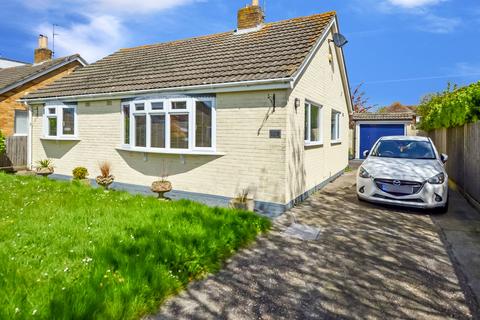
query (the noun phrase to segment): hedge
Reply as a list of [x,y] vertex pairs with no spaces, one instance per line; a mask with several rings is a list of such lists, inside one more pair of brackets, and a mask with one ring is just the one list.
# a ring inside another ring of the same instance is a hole
[[474,122],[480,119],[480,81],[467,86],[459,88],[455,86],[448,85],[447,89],[443,92],[427,96],[421,103],[418,108],[418,113],[422,118],[420,125],[420,129],[428,131],[441,128],[447,128],[461,126],[467,123]]

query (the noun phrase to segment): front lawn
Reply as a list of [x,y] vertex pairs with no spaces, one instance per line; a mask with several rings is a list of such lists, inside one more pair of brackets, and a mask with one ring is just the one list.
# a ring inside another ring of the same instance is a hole
[[16,177],[0,173],[0,319],[28,318],[51,319],[91,318],[104,319],[137,318],[149,312],[154,312],[166,297],[176,292],[191,280],[219,270],[223,261],[238,249],[254,239],[258,233],[265,231],[271,226],[268,220],[251,213],[218,208],[212,208],[188,201],[163,203],[152,197],[135,196],[122,192],[93,189],[76,184],[33,177]]

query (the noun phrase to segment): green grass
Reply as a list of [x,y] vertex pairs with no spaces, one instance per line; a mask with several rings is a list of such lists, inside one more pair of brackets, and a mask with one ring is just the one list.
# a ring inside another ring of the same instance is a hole
[[122,192],[88,188],[75,183],[52,181],[44,178],[12,176],[0,173],[0,319],[33,318],[38,319],[76,319],[85,318],[108,319],[134,319],[156,310],[165,298],[177,292],[190,281],[219,270],[223,261],[241,247],[253,240],[258,233],[266,231],[271,224],[268,220],[252,213],[209,207],[189,201],[183,201],[163,203],[152,197],[135,196]]

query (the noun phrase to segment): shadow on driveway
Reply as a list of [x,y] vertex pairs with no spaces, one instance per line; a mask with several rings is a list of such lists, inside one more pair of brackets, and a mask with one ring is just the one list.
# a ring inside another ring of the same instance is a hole
[[289,225],[289,218],[286,214],[275,221],[273,231],[267,235],[258,239],[254,245],[241,251],[230,260],[222,271],[203,280],[193,283],[176,297],[172,297],[152,319],[330,319],[334,318],[353,319],[443,319],[447,318],[470,319],[471,315],[448,255],[429,216],[399,209],[387,208],[358,202],[354,187],[354,172],[340,178],[299,206],[291,210],[299,223],[320,228],[319,240],[305,241],[285,236],[283,232]]

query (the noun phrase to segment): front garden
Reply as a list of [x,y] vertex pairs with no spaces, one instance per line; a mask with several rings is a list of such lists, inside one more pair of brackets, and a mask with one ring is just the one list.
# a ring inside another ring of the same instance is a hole
[[135,196],[122,192],[90,188],[81,183],[60,182],[38,177],[18,177],[0,173],[0,319],[30,318],[47,319],[60,318],[133,319],[156,310],[165,298],[175,293],[192,280],[218,270],[226,258],[269,228],[269,221],[253,213],[219,208],[212,208],[189,201],[162,202],[152,197]]

